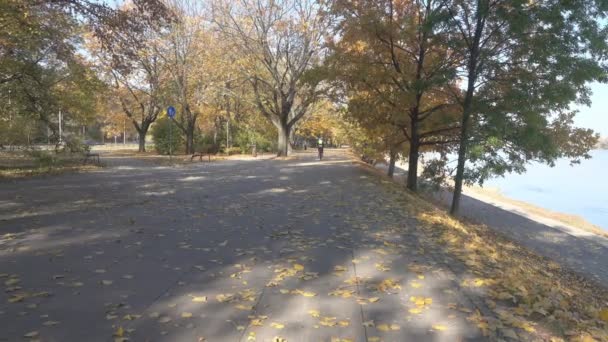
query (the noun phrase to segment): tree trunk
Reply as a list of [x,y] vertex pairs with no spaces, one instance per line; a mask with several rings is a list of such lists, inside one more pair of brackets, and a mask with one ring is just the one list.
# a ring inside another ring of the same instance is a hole
[[459,140],[459,144],[458,160],[455,179],[455,185],[452,203],[450,210],[450,215],[456,215],[459,211],[464,177],[464,173],[469,136],[468,127],[472,111],[472,106],[476,80],[479,74],[479,54],[482,34],[485,28],[485,19],[487,16],[487,9],[488,3],[486,0],[482,6],[481,1],[478,5],[476,12],[476,20],[475,35],[469,50],[469,54],[467,69],[468,77],[467,89],[463,105],[463,114],[461,124],[461,130]]
[[395,167],[396,160],[397,154],[395,150],[393,149],[392,148],[390,152],[389,153],[389,157],[390,155],[388,170],[387,175],[392,178],[393,178]]
[[278,129],[278,137],[277,152],[277,156],[288,156],[290,149],[290,131],[286,124],[278,124],[280,125],[276,125]]
[[450,215],[456,215],[459,210],[464,175],[464,171],[466,159],[468,136],[468,127],[470,119],[472,107],[472,103],[474,92],[476,76],[475,71],[475,61],[473,61],[469,67],[468,86],[463,105],[463,114],[461,124],[461,130],[459,140],[459,144],[458,159],[455,180],[455,184],[452,202],[450,210]]
[[418,124],[417,120],[412,120],[411,127],[410,147],[409,151],[408,162],[407,187],[409,190],[416,192],[417,190],[418,164],[419,152],[420,144],[420,140],[418,132]]
[[139,152],[146,152],[145,147],[145,140],[146,134],[147,132],[142,131],[138,131],[139,150]]
[[192,128],[188,128],[186,136],[186,154],[194,154],[194,129]]
[[467,91],[467,97],[465,98],[463,114],[461,125],[461,130],[459,140],[459,144],[458,159],[455,180],[455,184],[450,213],[452,215],[456,215],[459,210],[463,184],[464,172],[466,157],[468,134],[468,130],[467,128],[470,116],[470,111],[472,96],[472,90],[470,97]]

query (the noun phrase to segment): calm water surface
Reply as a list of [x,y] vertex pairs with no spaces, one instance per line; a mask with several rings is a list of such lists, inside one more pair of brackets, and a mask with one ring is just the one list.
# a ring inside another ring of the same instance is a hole
[[487,181],[484,186],[499,188],[501,192],[508,197],[536,205],[554,211],[578,215],[608,231],[608,150],[596,150],[591,152],[592,159],[584,160],[580,164],[571,166],[567,160],[561,160],[552,168],[546,165],[538,164],[531,164],[525,174],[513,174]]

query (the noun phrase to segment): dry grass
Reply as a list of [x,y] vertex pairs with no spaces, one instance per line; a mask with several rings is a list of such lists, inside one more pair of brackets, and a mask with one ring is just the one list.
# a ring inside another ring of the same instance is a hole
[[50,167],[32,167],[4,168],[0,168],[0,180],[11,180],[32,177],[50,175],[55,175],[72,172],[79,172],[97,170],[101,168],[101,166],[87,164],[89,165],[62,165]]
[[100,165],[82,164],[82,154],[60,154],[54,155],[55,161],[51,164],[41,164],[36,159],[29,155],[24,151],[2,151],[0,154],[0,179],[15,179],[46,175],[53,175],[71,172],[88,171],[98,169],[101,167]]

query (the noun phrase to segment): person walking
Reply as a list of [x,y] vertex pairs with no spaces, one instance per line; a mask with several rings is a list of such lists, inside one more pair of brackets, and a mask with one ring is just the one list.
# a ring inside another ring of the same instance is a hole
[[319,160],[322,160],[323,154],[324,143],[322,138],[320,137],[318,140],[318,154]]

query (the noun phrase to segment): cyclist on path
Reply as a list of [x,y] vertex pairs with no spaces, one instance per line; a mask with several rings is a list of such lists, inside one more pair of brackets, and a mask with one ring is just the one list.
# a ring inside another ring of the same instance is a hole
[[320,137],[318,140],[318,152],[319,160],[322,160],[323,154],[324,143],[322,138]]

